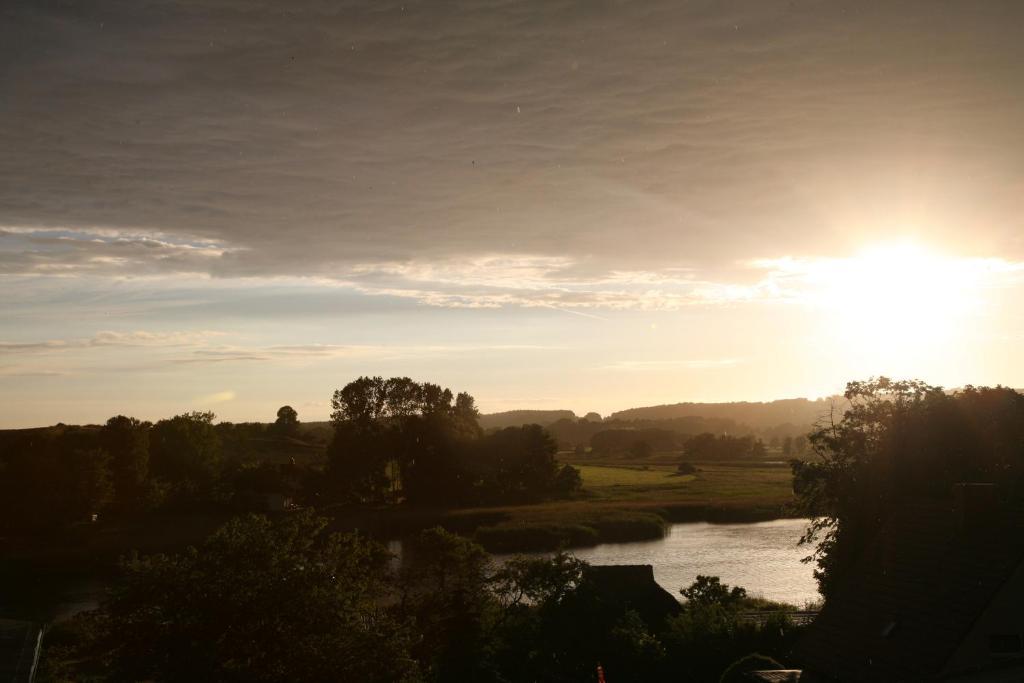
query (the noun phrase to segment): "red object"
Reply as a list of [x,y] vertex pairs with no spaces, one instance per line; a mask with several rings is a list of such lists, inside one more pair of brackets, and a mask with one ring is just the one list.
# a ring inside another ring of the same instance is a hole
[[597,666],[597,677],[598,683],[606,683],[602,666],[599,663]]

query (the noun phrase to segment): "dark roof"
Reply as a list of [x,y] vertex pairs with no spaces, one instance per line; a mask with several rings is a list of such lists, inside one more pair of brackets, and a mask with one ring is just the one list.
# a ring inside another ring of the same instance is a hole
[[1024,557],[1024,536],[1018,524],[994,518],[985,528],[964,531],[953,503],[920,502],[902,506],[888,519],[849,576],[828,599],[822,611],[795,648],[794,656],[816,680],[851,681],[918,681],[937,676],[965,636]]
[[29,622],[0,619],[0,680],[4,683],[30,683],[34,677],[41,641],[41,629],[38,625]]
[[668,616],[678,614],[681,610],[681,604],[654,580],[653,565],[593,565],[587,569],[586,580],[601,596],[606,602],[621,608],[635,610],[648,625],[661,625]]
[[801,680],[801,670],[762,670],[760,671],[753,671],[748,674],[748,678],[753,681],[759,681],[763,683],[795,683]]

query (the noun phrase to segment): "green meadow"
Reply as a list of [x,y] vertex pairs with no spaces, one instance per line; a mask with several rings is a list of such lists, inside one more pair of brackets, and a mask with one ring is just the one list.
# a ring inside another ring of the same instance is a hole
[[792,477],[788,465],[762,463],[722,464],[697,464],[696,474],[678,475],[674,465],[629,463],[575,464],[580,470],[584,489],[578,498],[530,505],[477,508],[454,511],[444,517],[443,523],[473,534],[479,542],[493,552],[514,552],[590,545],[611,541],[647,540],[661,537],[671,522],[696,521],[754,521],[787,516],[792,498]]

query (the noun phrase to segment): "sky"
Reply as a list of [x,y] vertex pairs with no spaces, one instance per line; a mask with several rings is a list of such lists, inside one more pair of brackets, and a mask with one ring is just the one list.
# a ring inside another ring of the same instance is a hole
[[958,387],[970,383],[1024,386],[1024,221],[1024,4],[1011,0],[878,2],[463,0],[420,2],[380,0],[5,0],[0,15],[0,427],[100,421],[120,412],[151,420],[201,408],[228,420],[271,420],[280,404],[291,404],[305,421],[327,418],[331,392],[360,375],[405,375],[471,392],[483,411],[567,408],[581,413],[683,401],[761,400],[840,393],[846,381],[884,374]]

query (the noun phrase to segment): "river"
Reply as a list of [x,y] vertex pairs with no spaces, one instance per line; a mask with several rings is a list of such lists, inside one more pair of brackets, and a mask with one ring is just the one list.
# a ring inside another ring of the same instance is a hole
[[[784,519],[757,523],[719,524],[703,523],[683,523],[671,525],[667,536],[661,540],[621,543],[610,543],[571,551],[575,556],[592,564],[653,564],[656,582],[678,598],[680,588],[689,586],[698,574],[718,576],[724,583],[745,588],[751,596],[758,596],[803,607],[807,603],[820,601],[812,565],[800,562],[811,549],[796,545],[808,522],[804,519]],[[496,555],[498,560],[509,556]]]

